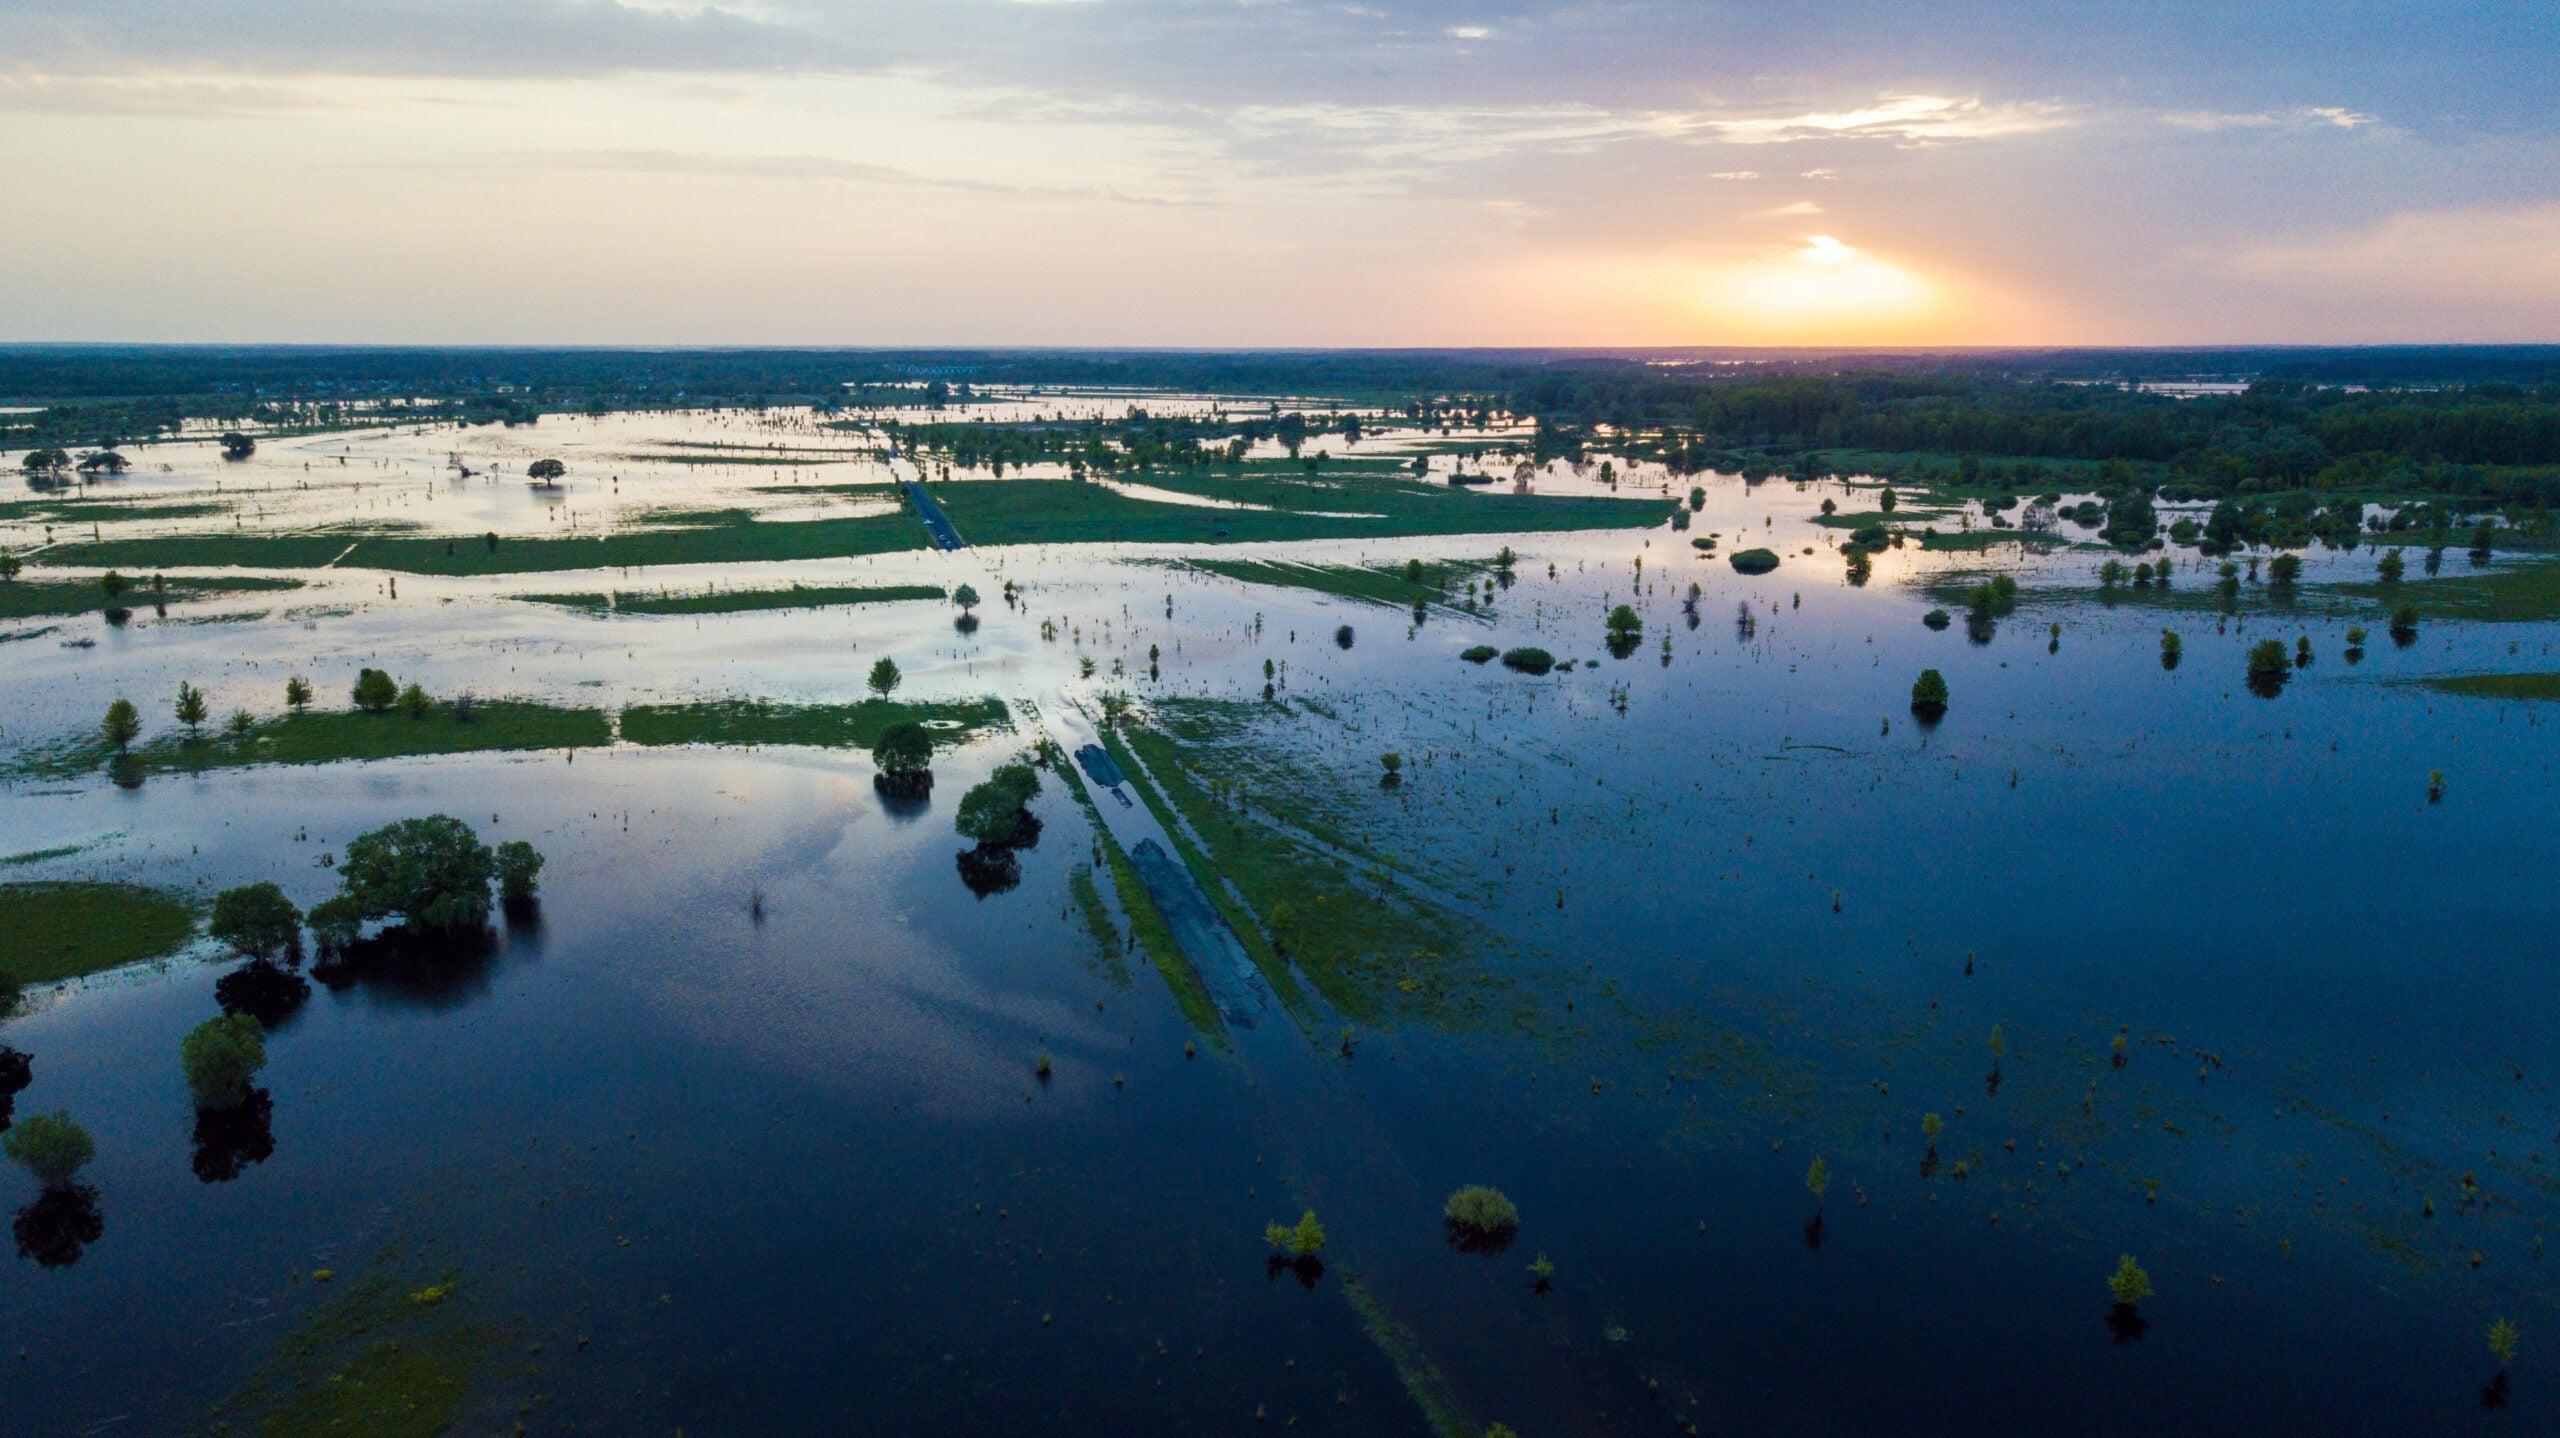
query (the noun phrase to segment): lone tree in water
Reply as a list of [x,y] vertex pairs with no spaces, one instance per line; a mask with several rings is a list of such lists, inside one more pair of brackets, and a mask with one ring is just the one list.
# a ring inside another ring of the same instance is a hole
[[868,687],[875,696],[885,700],[900,686],[903,676],[901,671],[892,658],[882,657],[871,667],[867,681]]
[[0,1148],[8,1158],[26,1167],[38,1181],[49,1189],[64,1187],[95,1154],[94,1141],[66,1110],[57,1110],[50,1114],[37,1114],[18,1121],[0,1140]]
[[139,734],[141,725],[136,707],[128,700],[120,697],[110,703],[106,712],[102,727],[104,737],[121,753]]
[[539,875],[546,859],[526,841],[517,840],[499,844],[494,855],[501,897],[509,902],[520,902],[534,898],[539,888]]
[[219,438],[223,458],[230,461],[241,461],[250,458],[255,453],[256,443],[254,439],[238,431],[226,431]]
[[1933,719],[1944,714],[1948,706],[1950,691],[1942,673],[1933,668],[1923,670],[1911,689],[1911,708],[1915,715]]
[[342,893],[314,907],[309,917],[313,928],[335,942],[349,941],[364,921],[397,918],[415,928],[458,929],[478,922],[490,907],[489,888],[497,867],[493,854],[467,824],[450,816],[435,815],[398,821],[350,841],[340,868]]
[[1041,791],[1037,772],[1030,764],[1017,762],[1001,766],[986,780],[968,790],[955,813],[955,827],[962,835],[984,845],[1002,845],[1012,840],[1022,829],[1029,801]]
[[907,722],[890,726],[872,746],[872,757],[880,772],[876,782],[878,787],[893,793],[921,793],[930,789],[932,780],[930,768],[932,742],[929,733],[919,723]]
[[529,478],[538,483],[552,483],[566,474],[566,465],[560,459],[547,457],[531,462],[527,471]]
[[267,959],[299,942],[302,914],[275,883],[263,882],[224,890],[214,900],[207,932],[249,959]]
[[264,1030],[258,1019],[246,1013],[220,1015],[202,1022],[187,1034],[181,1042],[181,1063],[198,1109],[226,1109],[238,1105],[247,1095],[248,1082],[265,1063]]
[[979,593],[970,584],[962,583],[953,594],[953,602],[966,614],[982,602]]

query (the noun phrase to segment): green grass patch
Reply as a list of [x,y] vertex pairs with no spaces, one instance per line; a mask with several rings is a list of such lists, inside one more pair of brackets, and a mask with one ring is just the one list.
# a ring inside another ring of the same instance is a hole
[[[2317,586],[2343,597],[2386,609],[2405,602],[2417,605],[2423,617],[2501,622],[2540,622],[2560,618],[2560,561],[2539,560],[2430,579],[2409,579],[2395,585],[2375,582]],[[2464,562],[2449,554],[2447,565]]]
[[[1107,542],[1214,543],[1645,527],[1665,520],[1670,502],[1476,494],[1439,486],[1380,479],[1326,485],[1276,479],[1206,480],[1186,475],[1122,475],[1128,482],[1208,497],[1272,506],[1268,511],[1213,508],[1136,499],[1099,484],[1036,480],[994,480],[934,484],[929,490],[972,546]],[[1362,520],[1328,517],[1319,511],[1380,515]]]
[[164,955],[184,945],[194,934],[197,913],[190,901],[173,893],[130,884],[102,882],[40,882],[0,886],[0,932],[8,936],[5,961],[0,962],[9,979],[25,985],[73,978]]
[[1260,561],[1194,560],[1184,561],[1187,568],[1247,583],[1306,590],[1406,610],[1418,601],[1443,610],[1456,610],[1446,594],[1454,583],[1491,570],[1491,560],[1449,560],[1423,563],[1419,583],[1409,580],[1402,565],[1359,566]]
[[656,616],[734,613],[876,603],[946,599],[947,591],[936,585],[905,585],[860,587],[808,587],[794,585],[780,589],[712,591],[686,594],[619,591],[610,594],[526,594],[518,598],[600,614],[607,612]]
[[1437,1438],[1475,1438],[1479,1431],[1469,1418],[1454,1389],[1407,1326],[1392,1317],[1351,1271],[1343,1274],[1343,1289],[1371,1340],[1388,1359]]
[[622,712],[621,735],[626,742],[653,746],[695,744],[870,748],[889,727],[902,722],[953,722],[958,728],[933,728],[937,743],[956,743],[983,728],[1010,728],[1010,713],[1000,699],[901,703],[875,699],[839,705],[788,705],[746,700],[635,706]]
[[468,1321],[456,1278],[449,1273],[439,1278],[378,1273],[350,1284],[343,1297],[321,1307],[280,1345],[277,1356],[221,1409],[244,1416],[262,1438],[430,1438],[449,1432],[481,1395],[479,1381],[499,1352],[501,1335]]
[[[468,723],[457,718],[449,705],[439,705],[417,719],[400,712],[326,711],[283,715],[257,724],[245,737],[208,731],[202,739],[167,733],[129,752],[127,774],[191,773],[269,764],[316,764],[459,753],[603,747],[612,741],[611,724],[602,710],[557,707],[532,701],[475,702]],[[116,758],[103,738],[89,737],[24,757],[7,772],[21,776],[66,776],[94,771]]]
[[[0,583],[0,620],[81,615],[105,610],[110,600],[97,580],[22,580]],[[168,579],[155,588],[147,578],[138,579],[115,602],[133,610],[147,610],[157,603],[176,603],[223,594],[293,590],[302,586],[299,580],[234,577],[206,579]]]
[[2477,697],[2520,700],[2560,700],[2560,673],[2529,673],[2525,674],[2487,674],[2444,677],[2424,681],[2428,686],[2444,692]]
[[336,561],[341,567],[462,576],[644,566],[838,558],[927,547],[927,536],[918,520],[906,513],[846,519],[764,523],[745,510],[691,512],[688,523],[583,536],[501,537],[494,549],[480,536],[439,537],[364,529],[331,529],[291,534],[224,534],[156,537],[62,546],[47,552],[47,559],[60,563],[124,568],[201,567],[314,568]]

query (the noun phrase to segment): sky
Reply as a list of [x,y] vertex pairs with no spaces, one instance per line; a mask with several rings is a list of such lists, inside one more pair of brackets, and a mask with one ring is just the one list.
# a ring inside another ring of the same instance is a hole
[[2560,7],[2549,0],[1908,0],[734,0],[0,0],[0,340],[378,343],[1292,346],[2005,345],[2560,341]]

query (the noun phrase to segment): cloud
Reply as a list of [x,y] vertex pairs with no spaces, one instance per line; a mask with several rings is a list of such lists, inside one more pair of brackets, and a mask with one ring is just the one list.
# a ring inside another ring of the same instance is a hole
[[2161,116],[2171,126],[2210,133],[2224,130],[2303,129],[2332,128],[2351,130],[2380,124],[2378,117],[2341,107],[2321,106],[2272,111],[2225,113],[2206,111],[2178,111]]
[[1730,118],[1700,118],[1700,129],[1729,143],[1760,144],[1836,138],[1880,138],[1911,143],[1999,138],[2056,129],[2072,123],[2060,106],[2036,102],[1989,103],[1979,98],[1955,98],[1927,95],[1888,95],[1863,108]]
[[1013,199],[1122,204],[1156,207],[1190,206],[1199,202],[1130,195],[1112,187],[1031,186],[959,176],[936,176],[877,162],[810,154],[729,154],[637,149],[523,151],[467,156],[458,161],[463,166],[664,175],[708,176],[748,180],[822,181],[920,188]]
[[860,68],[848,47],[826,34],[788,26],[713,5],[678,10],[608,0],[268,0],[61,0],[57,3],[0,7],[0,54],[22,74],[97,75],[238,73],[277,76],[320,74],[505,78],[667,72]]
[[1811,201],[1800,201],[1757,212],[1750,217],[1756,219],[1814,215],[1823,213],[1823,206]]
[[341,102],[296,87],[242,82],[12,75],[0,74],[0,111],[64,114],[170,116],[198,118],[263,115],[334,108]]

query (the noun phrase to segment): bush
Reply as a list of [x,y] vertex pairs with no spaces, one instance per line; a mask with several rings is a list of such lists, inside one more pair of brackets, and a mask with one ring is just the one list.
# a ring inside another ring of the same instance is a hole
[[371,668],[363,668],[351,692],[352,700],[356,707],[367,712],[380,713],[386,712],[398,701],[400,692],[396,681],[384,671]]
[[522,901],[534,897],[538,890],[538,876],[545,863],[545,857],[524,840],[504,842],[496,847],[494,855],[501,897],[509,901]]
[[1455,1190],[1444,1203],[1444,1222],[1450,1229],[1463,1235],[1489,1239],[1507,1235],[1519,1228],[1520,1216],[1515,1204],[1498,1190],[1483,1185],[1468,1185]]
[[1315,1214],[1309,1209],[1294,1227],[1274,1223],[1266,1226],[1266,1242],[1296,1258],[1311,1258],[1325,1246],[1326,1235]]
[[248,1081],[265,1064],[264,1031],[259,1021],[247,1013],[221,1015],[204,1021],[188,1033],[181,1042],[181,1063],[198,1109],[221,1109],[235,1106],[246,1096]]
[[1766,574],[1779,566],[1780,560],[1777,554],[1765,547],[1740,550],[1729,556],[1729,562],[1736,571],[1748,575]]
[[565,463],[558,458],[546,457],[532,462],[529,466],[527,472],[529,478],[538,482],[546,482],[556,480],[564,476],[566,472]]
[[902,672],[893,659],[884,656],[871,667],[867,681],[867,686],[875,696],[885,699],[902,683]]
[[2116,1302],[2131,1306],[2154,1292],[2147,1274],[2131,1255],[2120,1255],[2119,1266],[2107,1281]]
[[252,960],[268,958],[299,943],[302,914],[277,885],[269,881],[221,891],[213,901],[208,933]]
[[0,1135],[0,1152],[23,1166],[49,1189],[65,1185],[95,1154],[95,1144],[88,1134],[64,1109],[48,1114],[37,1114],[18,1121],[5,1135]]
[[398,702],[403,711],[414,720],[423,719],[432,709],[433,701],[420,684],[412,682],[401,692]]
[[1544,675],[1554,667],[1555,661],[1552,655],[1543,649],[1525,646],[1512,649],[1504,653],[1500,658],[1506,667],[1515,671],[1535,675]]
[[1926,627],[1939,632],[1948,628],[1951,622],[1951,617],[1945,609],[1933,609],[1922,616],[1922,621]]
[[2414,605],[2405,603],[2394,609],[2389,619],[2390,630],[2396,636],[2415,635],[2420,615]]
[[1911,707],[1916,714],[1944,713],[1951,693],[1941,672],[1933,668],[1923,670],[1911,688]]
[[102,726],[103,735],[117,750],[122,751],[140,732],[140,721],[137,708],[128,699],[118,698],[109,704]]
[[1480,665],[1497,657],[1500,651],[1494,646],[1479,644],[1462,651],[1459,656],[1462,660]]
[[902,722],[884,731],[872,747],[872,757],[876,766],[886,774],[906,775],[924,772],[929,768],[932,755],[932,742],[928,731],[915,722]]
[[1890,537],[1884,525],[1877,523],[1861,526],[1853,530],[1850,537],[1852,542],[1872,550],[1885,548]]
[[2279,588],[2291,587],[2298,582],[2302,568],[2302,560],[2298,554],[2288,552],[2275,555],[2269,562],[2269,579],[2272,586]]
[[1643,628],[1643,620],[1631,606],[1623,603],[1614,608],[1607,617],[1605,624],[1610,634],[1617,637],[1640,635]]
[[985,845],[1001,845],[1012,839],[1021,827],[1028,801],[1040,791],[1037,773],[1029,764],[1015,763],[999,767],[989,778],[966,792],[955,814],[955,826],[962,835]]
[[1703,552],[1711,551],[1716,547],[1717,541],[1713,536],[1692,538],[1691,542],[1694,549]]
[[490,907],[489,887],[496,867],[491,851],[464,822],[449,816],[436,815],[399,821],[351,840],[340,868],[343,898],[359,920],[398,917],[412,926],[454,928],[477,922]]
[[2252,679],[2281,678],[2290,672],[2291,666],[2285,647],[2280,640],[2270,639],[2258,642],[2248,653],[2247,672]]

